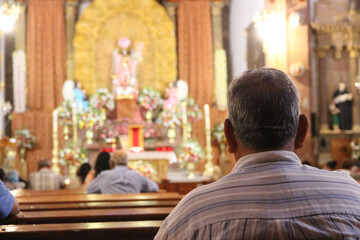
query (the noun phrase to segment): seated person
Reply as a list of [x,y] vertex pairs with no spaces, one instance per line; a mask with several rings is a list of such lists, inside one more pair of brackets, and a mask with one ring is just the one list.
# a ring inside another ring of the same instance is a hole
[[81,184],[84,184],[86,177],[91,170],[91,167],[89,163],[83,163],[80,167],[77,172],[77,176],[80,178],[81,182]]
[[87,185],[99,174],[103,171],[105,170],[109,170],[110,168],[110,154],[107,152],[100,152],[98,156],[97,157],[95,164],[95,171],[93,170],[89,171],[85,179],[85,180],[84,184]]
[[357,239],[360,235],[360,185],[347,174],[339,171],[326,171],[302,164],[296,153],[304,144],[309,124],[306,116],[300,112],[299,95],[295,85],[288,75],[279,70],[267,68],[245,71],[241,76],[231,82],[228,92],[228,117],[224,123],[224,130],[228,145],[228,151],[233,154],[237,162],[230,173],[217,181],[194,189],[183,198],[163,222],[154,240],[171,239],[336,239]]
[[20,210],[19,205],[17,201],[14,197],[1,181],[0,182],[0,218],[4,218],[12,216],[15,216]]
[[34,190],[56,190],[64,187],[64,181],[63,177],[58,174],[54,172],[50,169],[51,165],[49,160],[40,160],[38,163],[38,172],[37,172],[30,174],[30,188]]
[[332,161],[328,161],[324,167],[323,168],[323,169],[331,171],[334,171],[336,169],[337,161],[335,160],[330,160]]
[[111,159],[111,170],[107,170],[103,171],[88,185],[87,190],[88,193],[102,193],[106,194],[127,193],[153,192],[157,192],[159,188],[157,184],[134,170],[130,170],[127,166],[127,152],[120,150],[112,154]]
[[25,183],[20,181],[19,180],[19,175],[17,170],[14,169],[7,172],[5,177],[5,181],[4,183],[6,187],[10,190],[20,189],[24,189],[25,187]]

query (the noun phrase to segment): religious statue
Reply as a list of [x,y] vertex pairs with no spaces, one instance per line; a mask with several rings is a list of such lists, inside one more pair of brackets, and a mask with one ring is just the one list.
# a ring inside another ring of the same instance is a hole
[[138,45],[135,50],[131,46],[131,40],[123,36],[118,42],[118,48],[114,50],[112,57],[113,59],[113,83],[115,90],[116,96],[123,95],[132,95],[137,96],[137,88],[138,84],[137,79],[137,66],[142,59],[141,52],[143,47],[143,43]]
[[81,83],[79,82],[75,82],[75,86],[73,90],[74,98],[76,105],[77,103],[77,108],[81,111],[86,111],[88,107],[89,103],[86,99],[87,99],[87,97],[85,93],[85,90],[81,89]]
[[341,110],[339,112],[339,128],[342,130],[351,130],[353,122],[352,117],[352,110],[353,96],[346,90],[346,86],[344,82],[340,82],[339,85],[338,89],[335,91],[333,100],[337,109]]

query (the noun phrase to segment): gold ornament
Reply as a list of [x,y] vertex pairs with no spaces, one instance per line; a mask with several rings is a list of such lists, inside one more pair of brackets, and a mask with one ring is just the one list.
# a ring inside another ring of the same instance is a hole
[[74,56],[76,68],[75,73],[75,79],[82,83],[87,92],[90,94],[94,93],[97,88],[105,87],[111,90],[112,84],[112,53],[117,47],[117,41],[122,37],[128,37],[132,42],[134,46],[141,43],[144,45],[142,52],[142,61],[137,68],[137,76],[140,88],[147,86],[151,86],[160,91],[164,91],[168,84],[177,79],[176,52],[176,40],[174,34],[174,26],[163,7],[154,0],[94,0],[92,4],[86,9],[77,23],[74,41],[75,54]]

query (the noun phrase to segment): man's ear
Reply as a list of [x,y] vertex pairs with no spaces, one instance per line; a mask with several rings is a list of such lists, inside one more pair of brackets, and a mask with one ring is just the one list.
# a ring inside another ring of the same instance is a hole
[[235,135],[231,121],[229,119],[225,119],[224,124],[224,131],[225,135],[228,145],[228,150],[230,153],[234,153],[236,152],[238,147],[238,143]]
[[299,124],[294,144],[295,144],[295,149],[299,149],[299,148],[303,147],[306,136],[309,126],[308,118],[303,114],[301,114],[299,118]]

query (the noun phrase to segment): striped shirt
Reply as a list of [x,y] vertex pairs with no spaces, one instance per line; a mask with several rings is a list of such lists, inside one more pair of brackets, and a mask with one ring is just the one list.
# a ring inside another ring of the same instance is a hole
[[285,151],[269,151],[245,156],[238,160],[231,173],[214,183],[197,188],[184,197],[163,223],[155,239],[323,239],[360,239],[360,185],[345,173],[322,170],[301,164],[300,160],[293,152]]
[[37,172],[30,174],[30,188],[34,190],[55,190],[59,189],[64,185],[64,181],[63,177],[47,168],[48,167],[43,167]]
[[1,180],[0,183],[0,218],[6,218],[10,213],[12,209],[14,202],[14,198],[13,196],[10,192],[5,186]]

